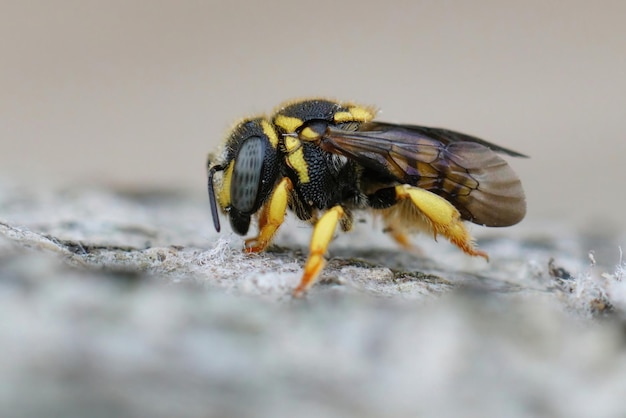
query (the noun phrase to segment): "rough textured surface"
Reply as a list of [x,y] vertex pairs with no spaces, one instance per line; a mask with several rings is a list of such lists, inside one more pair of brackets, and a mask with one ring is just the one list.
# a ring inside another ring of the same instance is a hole
[[423,237],[418,242],[425,256],[399,252],[368,218],[352,234],[338,236],[331,248],[328,266],[305,300],[293,300],[288,294],[299,281],[310,229],[293,221],[284,226],[273,249],[264,255],[246,256],[239,251],[243,241],[233,234],[212,232],[207,201],[192,196],[157,190],[143,193],[75,188],[42,192],[4,185],[0,189],[0,399],[2,416],[21,417],[48,416],[70,417],[345,416],[555,416],[581,417],[625,416],[626,407],[626,267],[619,255],[620,234],[576,233],[562,225],[527,224],[504,231],[474,229],[482,249],[489,251],[492,262],[470,259],[450,245]]

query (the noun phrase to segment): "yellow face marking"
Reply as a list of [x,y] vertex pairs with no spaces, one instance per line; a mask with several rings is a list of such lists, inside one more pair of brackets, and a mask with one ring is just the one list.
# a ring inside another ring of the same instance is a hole
[[230,193],[232,176],[234,165],[232,161],[225,170],[222,179],[220,187],[218,194],[218,200],[221,207],[224,208],[228,207],[230,204]]
[[261,123],[264,134],[268,137],[270,142],[275,150],[278,146],[278,137],[275,130],[273,128],[268,121],[262,119]]
[[292,133],[296,131],[304,122],[300,119],[293,117],[281,115],[277,115],[274,120],[274,124],[278,126],[288,133]]

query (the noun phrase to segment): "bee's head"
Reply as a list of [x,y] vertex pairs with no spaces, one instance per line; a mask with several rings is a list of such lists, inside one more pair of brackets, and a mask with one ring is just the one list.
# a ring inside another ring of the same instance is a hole
[[[221,207],[222,211],[228,214],[232,228],[236,233],[243,235],[247,233],[252,215],[257,212],[271,193],[278,177],[278,160],[277,153],[278,141],[276,133],[269,123],[264,118],[246,119],[238,124],[226,140],[226,148],[219,162],[213,165],[208,162],[208,189],[214,226],[219,233],[220,225],[217,204]],[[214,183],[214,175],[218,172],[223,172],[221,180]]]

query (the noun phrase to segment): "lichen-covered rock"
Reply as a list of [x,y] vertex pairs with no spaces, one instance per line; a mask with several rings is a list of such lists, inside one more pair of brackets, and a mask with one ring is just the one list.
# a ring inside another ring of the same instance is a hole
[[470,259],[448,244],[432,242],[427,236],[418,241],[425,256],[398,251],[369,221],[331,244],[328,266],[305,300],[293,300],[289,294],[299,281],[310,229],[294,222],[282,228],[276,243],[267,254],[244,256],[240,238],[226,232],[219,236],[212,229],[206,200],[166,191],[139,193],[86,189],[43,191],[3,188],[0,192],[0,410],[9,417],[63,416],[70,417],[353,416],[467,416],[469,410],[476,416],[623,416],[626,412],[626,352],[624,331],[626,303],[626,268],[615,245],[615,262],[588,258],[585,237],[562,225],[523,225],[507,231],[476,231],[481,247],[491,254],[491,263]]

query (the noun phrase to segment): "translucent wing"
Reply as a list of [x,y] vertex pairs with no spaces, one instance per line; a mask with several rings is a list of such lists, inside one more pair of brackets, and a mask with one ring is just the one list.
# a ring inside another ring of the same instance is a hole
[[357,162],[368,169],[366,175],[380,176],[381,180],[390,178],[399,183],[420,187],[442,196],[458,209],[463,219],[486,226],[508,226],[518,223],[526,214],[525,196],[520,180],[508,164],[497,153],[523,157],[524,155],[468,135],[448,130],[410,125],[399,125],[377,122],[363,123],[355,132],[335,126],[328,127],[320,142],[320,147],[329,152],[343,155]]

